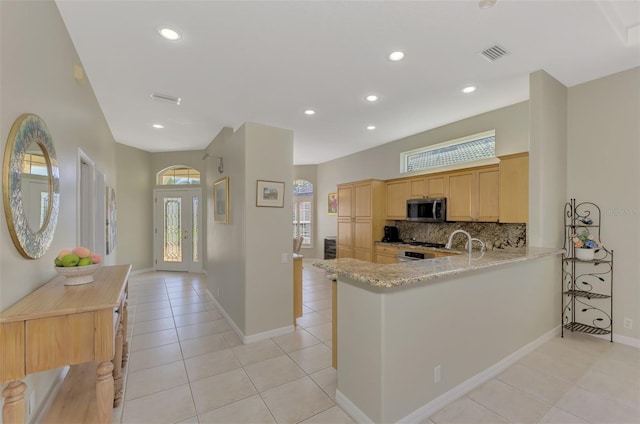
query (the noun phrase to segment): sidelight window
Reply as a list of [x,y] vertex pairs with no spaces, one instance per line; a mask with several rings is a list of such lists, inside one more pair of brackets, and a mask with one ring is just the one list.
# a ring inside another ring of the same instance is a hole
[[293,237],[303,236],[303,241],[302,246],[311,247],[312,243],[313,197],[313,184],[305,180],[295,180],[293,186]]

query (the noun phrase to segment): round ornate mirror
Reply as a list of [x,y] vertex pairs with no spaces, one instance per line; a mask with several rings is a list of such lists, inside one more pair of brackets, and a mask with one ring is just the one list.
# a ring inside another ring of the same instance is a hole
[[13,124],[6,145],[3,168],[3,196],[5,213],[10,234],[17,249],[26,258],[40,258],[46,253],[53,239],[59,211],[59,170],[53,142],[45,123],[39,116],[31,114],[23,114]]

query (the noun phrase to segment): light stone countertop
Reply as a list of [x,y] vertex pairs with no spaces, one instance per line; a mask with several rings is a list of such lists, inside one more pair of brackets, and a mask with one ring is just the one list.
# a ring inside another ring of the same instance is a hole
[[379,264],[351,258],[324,260],[320,260],[313,263],[314,266],[350,279],[368,284],[374,287],[387,288],[410,285],[435,279],[470,272],[481,269],[550,256],[563,254],[565,250],[556,248],[525,247],[521,249],[488,251],[483,254],[474,250],[471,259],[467,252],[439,258],[411,261],[394,264]]

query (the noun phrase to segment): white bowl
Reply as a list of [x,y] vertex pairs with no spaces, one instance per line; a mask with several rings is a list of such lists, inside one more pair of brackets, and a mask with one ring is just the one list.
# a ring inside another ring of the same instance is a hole
[[103,264],[95,264],[91,265],[70,267],[62,267],[54,266],[55,270],[61,275],[65,277],[65,281],[64,285],[77,285],[89,283],[93,282],[93,275]]

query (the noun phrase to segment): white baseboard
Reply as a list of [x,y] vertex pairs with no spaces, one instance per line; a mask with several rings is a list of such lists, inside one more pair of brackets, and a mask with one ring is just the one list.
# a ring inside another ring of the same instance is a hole
[[131,271],[130,275],[136,275],[155,271],[155,268],[151,267],[153,268],[138,269],[138,270]]
[[254,343],[260,341],[268,339],[293,332],[295,327],[291,324],[291,325],[286,326],[246,336],[243,337],[243,343],[246,344]]
[[[640,349],[640,339],[632,338],[633,337],[624,336],[614,333],[613,336],[613,341],[622,344],[630,346],[636,348]],[[591,336],[610,341],[611,337],[608,335],[591,335]]]
[[465,381],[398,421],[400,423],[412,423],[425,421],[429,417],[448,404],[495,377],[512,365],[542,345],[560,334],[560,326],[557,326],[540,337],[534,340],[478,374]]
[[356,423],[361,424],[374,424],[374,422],[362,411],[341,392],[340,390],[336,389],[335,398],[336,404],[342,408]]
[[[543,344],[560,334],[560,326],[558,326],[509,355],[503,359],[436,398],[398,421],[398,423],[412,423],[423,422],[443,407],[463,396],[467,393],[498,375],[503,371]],[[336,389],[336,403],[345,410],[345,412],[358,423],[367,424],[374,422],[354,404],[342,393]]]
[[209,297],[215,305],[216,307],[221,313],[227,322],[238,336],[244,342],[244,334],[235,323],[231,318],[226,311],[222,306],[212,294],[208,288],[206,288],[206,292]]
[[284,327],[278,328],[255,334],[249,335],[245,335],[234,322],[222,306],[212,294],[207,287],[206,292],[207,294],[221,312],[225,319],[242,341],[244,345],[268,339],[293,332],[294,330],[294,325],[289,325]]

